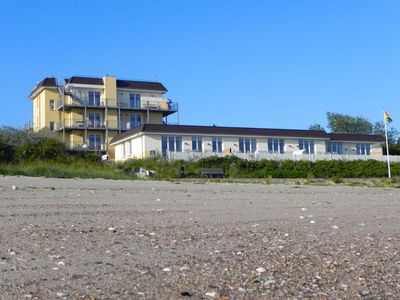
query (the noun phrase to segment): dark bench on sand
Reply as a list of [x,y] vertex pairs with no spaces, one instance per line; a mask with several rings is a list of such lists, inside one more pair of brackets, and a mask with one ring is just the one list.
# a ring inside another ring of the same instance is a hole
[[208,178],[223,178],[225,177],[223,169],[219,168],[201,168],[200,170],[203,177]]

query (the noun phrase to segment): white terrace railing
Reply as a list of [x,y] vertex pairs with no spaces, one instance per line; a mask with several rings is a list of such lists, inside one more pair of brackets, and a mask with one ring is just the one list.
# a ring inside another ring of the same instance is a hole
[[[304,160],[308,161],[325,160],[341,160],[345,161],[360,160],[369,160],[386,161],[388,156],[380,155],[368,155],[324,154],[284,154],[263,152],[249,153],[232,153],[228,154],[224,153],[202,152],[184,151],[186,152],[167,152],[166,158],[169,160],[197,160],[203,158],[211,157],[215,156],[220,157],[231,155],[242,159],[251,160],[290,160],[297,161]],[[392,156],[394,155],[389,156],[390,162],[400,162],[400,156]]]

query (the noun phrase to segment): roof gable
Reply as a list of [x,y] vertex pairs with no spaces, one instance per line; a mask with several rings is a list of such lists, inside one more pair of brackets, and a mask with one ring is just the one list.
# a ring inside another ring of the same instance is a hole
[[57,88],[57,85],[55,77],[46,77],[41,81],[35,85],[35,86],[29,95],[28,98],[31,98],[39,89],[44,88]]

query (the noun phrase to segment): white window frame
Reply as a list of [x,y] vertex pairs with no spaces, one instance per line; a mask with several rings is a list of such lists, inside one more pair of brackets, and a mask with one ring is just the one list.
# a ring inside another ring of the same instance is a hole
[[126,156],[130,156],[131,154],[131,149],[130,145],[131,145],[130,141],[126,141],[128,142],[125,142],[125,152]]
[[55,101],[54,99],[50,99],[49,102],[49,110],[51,111],[55,111],[56,109],[55,105]]
[[[215,153],[222,153],[224,147],[222,137],[212,137],[212,152]],[[220,150],[218,146],[218,145],[220,144]],[[214,146],[215,144],[215,148]]]
[[[269,153],[285,154],[285,143],[284,139],[274,138],[269,138],[267,141],[267,149]],[[275,149],[275,142],[277,142],[279,148]],[[272,149],[270,149],[270,144],[271,146]]]
[[[299,139],[299,145],[298,143],[299,149],[300,150],[307,150],[303,153],[306,154],[315,154],[315,140],[309,139]],[[309,146],[306,148],[304,147],[305,143]],[[313,146],[311,148],[311,142]]]
[[370,155],[371,153],[371,144],[369,143],[357,143],[356,146],[356,154],[359,155]]
[[[239,138],[238,140],[239,144],[239,151],[242,153],[255,153],[257,150],[257,139],[255,138]],[[240,148],[244,148],[241,150]],[[248,150],[247,148],[248,145]],[[241,146],[242,143],[242,147]],[[245,151],[241,151],[243,150]]]
[[[192,136],[192,151],[195,152],[199,152],[199,153],[203,152],[203,140],[201,136]],[[199,149],[200,147],[200,151]]]

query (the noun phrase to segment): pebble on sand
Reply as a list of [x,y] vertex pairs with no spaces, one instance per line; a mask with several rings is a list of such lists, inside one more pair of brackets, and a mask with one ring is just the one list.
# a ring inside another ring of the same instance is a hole
[[262,267],[260,267],[255,270],[259,273],[263,273],[266,272],[266,269]]
[[206,296],[213,298],[217,297],[216,296],[216,292],[208,292],[207,291]]

